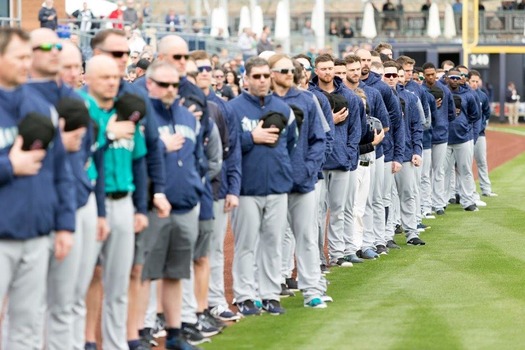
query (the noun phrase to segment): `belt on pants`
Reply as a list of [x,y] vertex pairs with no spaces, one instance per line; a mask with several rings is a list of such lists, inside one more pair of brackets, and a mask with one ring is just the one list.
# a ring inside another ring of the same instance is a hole
[[116,192],[106,193],[106,197],[113,200],[118,200],[128,196],[130,192],[124,192],[120,191],[122,192]]
[[359,161],[359,165],[361,166],[368,167],[371,163],[371,161]]

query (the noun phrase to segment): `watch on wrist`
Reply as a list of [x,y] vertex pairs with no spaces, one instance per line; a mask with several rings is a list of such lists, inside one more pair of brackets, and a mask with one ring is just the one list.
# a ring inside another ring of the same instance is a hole
[[115,141],[116,139],[116,135],[113,133],[109,131],[107,131],[106,134],[107,138],[111,141]]

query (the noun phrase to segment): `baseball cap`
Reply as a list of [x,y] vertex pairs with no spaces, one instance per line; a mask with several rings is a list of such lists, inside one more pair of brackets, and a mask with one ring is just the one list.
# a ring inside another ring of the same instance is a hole
[[42,114],[34,112],[30,112],[19,122],[18,129],[19,134],[23,139],[22,149],[25,151],[42,149],[46,150],[53,139],[55,135],[55,128],[50,118]]
[[374,117],[369,116],[367,121],[368,121],[369,126],[372,131],[375,129],[378,132],[376,133],[380,133],[383,128],[382,122],[378,119]]
[[297,125],[297,126],[300,131],[304,118],[304,113],[302,109],[295,105],[290,105],[290,107],[293,111]]
[[58,103],[56,107],[59,117],[65,120],[64,132],[72,131],[82,127],[87,127],[90,121],[90,116],[87,108],[85,104],[82,100],[71,98],[62,98]]
[[323,91],[323,92],[330,102],[331,108],[334,112],[338,112],[342,109],[344,108],[348,108],[348,102],[344,96],[343,95],[330,93]]
[[147,70],[150,64],[150,62],[148,60],[144,59],[140,59],[136,64],[135,66],[144,70]]
[[[273,111],[269,111],[260,118],[263,122],[262,128],[266,128],[275,127],[279,129],[279,133],[286,127],[287,123],[287,118],[281,113]],[[274,147],[276,147],[278,143],[279,139],[274,143],[272,144],[267,144],[267,146]]]
[[453,96],[454,102],[456,108],[461,108],[462,99],[461,98],[459,95],[454,94]]
[[434,97],[437,101],[437,99],[442,99],[444,95],[444,94],[443,90],[439,87],[438,86],[434,86],[430,88],[429,91]]
[[117,114],[117,121],[132,121],[137,123],[145,116],[146,112],[146,104],[143,98],[137,95],[129,93],[125,93],[116,100],[114,106],[116,110]]

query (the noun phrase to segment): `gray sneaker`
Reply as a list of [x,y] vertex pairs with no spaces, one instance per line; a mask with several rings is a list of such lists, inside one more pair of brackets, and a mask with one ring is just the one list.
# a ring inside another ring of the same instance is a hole
[[378,258],[379,258],[379,256],[375,251],[371,249],[368,249],[362,252],[362,257],[363,259],[374,260]]
[[393,249],[400,249],[402,248],[398,245],[396,243],[394,240],[389,240],[386,245],[388,247],[386,248]]
[[344,258],[345,260],[350,262],[353,263],[363,263],[364,261],[364,260],[358,257],[357,254],[353,253],[355,254],[346,255]]

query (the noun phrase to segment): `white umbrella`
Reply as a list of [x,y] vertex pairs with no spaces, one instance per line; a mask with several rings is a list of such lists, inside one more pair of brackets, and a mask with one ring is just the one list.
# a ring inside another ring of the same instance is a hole
[[316,45],[318,49],[323,49],[325,45],[325,13],[324,0],[316,0],[312,13],[312,18],[311,23],[313,31],[314,29],[316,40]]
[[374,8],[370,1],[367,1],[364,8],[362,28],[361,31],[362,36],[368,39],[374,39],[377,35],[377,31],[376,27],[375,18]]
[[438,5],[436,3],[432,3],[429,9],[428,19],[427,34],[430,38],[435,39],[441,35],[441,31],[439,13]]
[[252,31],[258,36],[256,37],[260,37],[264,25],[263,12],[260,6],[255,6],[252,11],[251,25]]
[[117,9],[117,5],[112,2],[104,0],[65,0],[65,10],[67,14],[71,14],[77,10],[83,10],[83,3],[87,2],[89,8],[96,17],[107,16],[113,11]]
[[240,15],[240,19],[239,23],[238,34],[240,35],[244,29],[245,28],[251,28],[251,25],[250,12],[247,6],[242,6],[241,8]]
[[445,38],[450,39],[456,37],[457,33],[456,32],[456,28],[454,15],[453,10],[451,4],[447,3],[445,6],[444,21],[444,32],[443,34]]
[[290,7],[289,0],[282,0],[278,2],[276,12],[275,38],[277,40],[282,44],[285,53],[290,53]]
[[213,8],[211,16],[210,35],[214,37],[218,35],[219,31],[219,29],[223,29],[223,33],[222,37],[224,38],[228,38],[229,36],[228,28],[227,23],[227,18],[225,14],[225,10],[222,8]]

